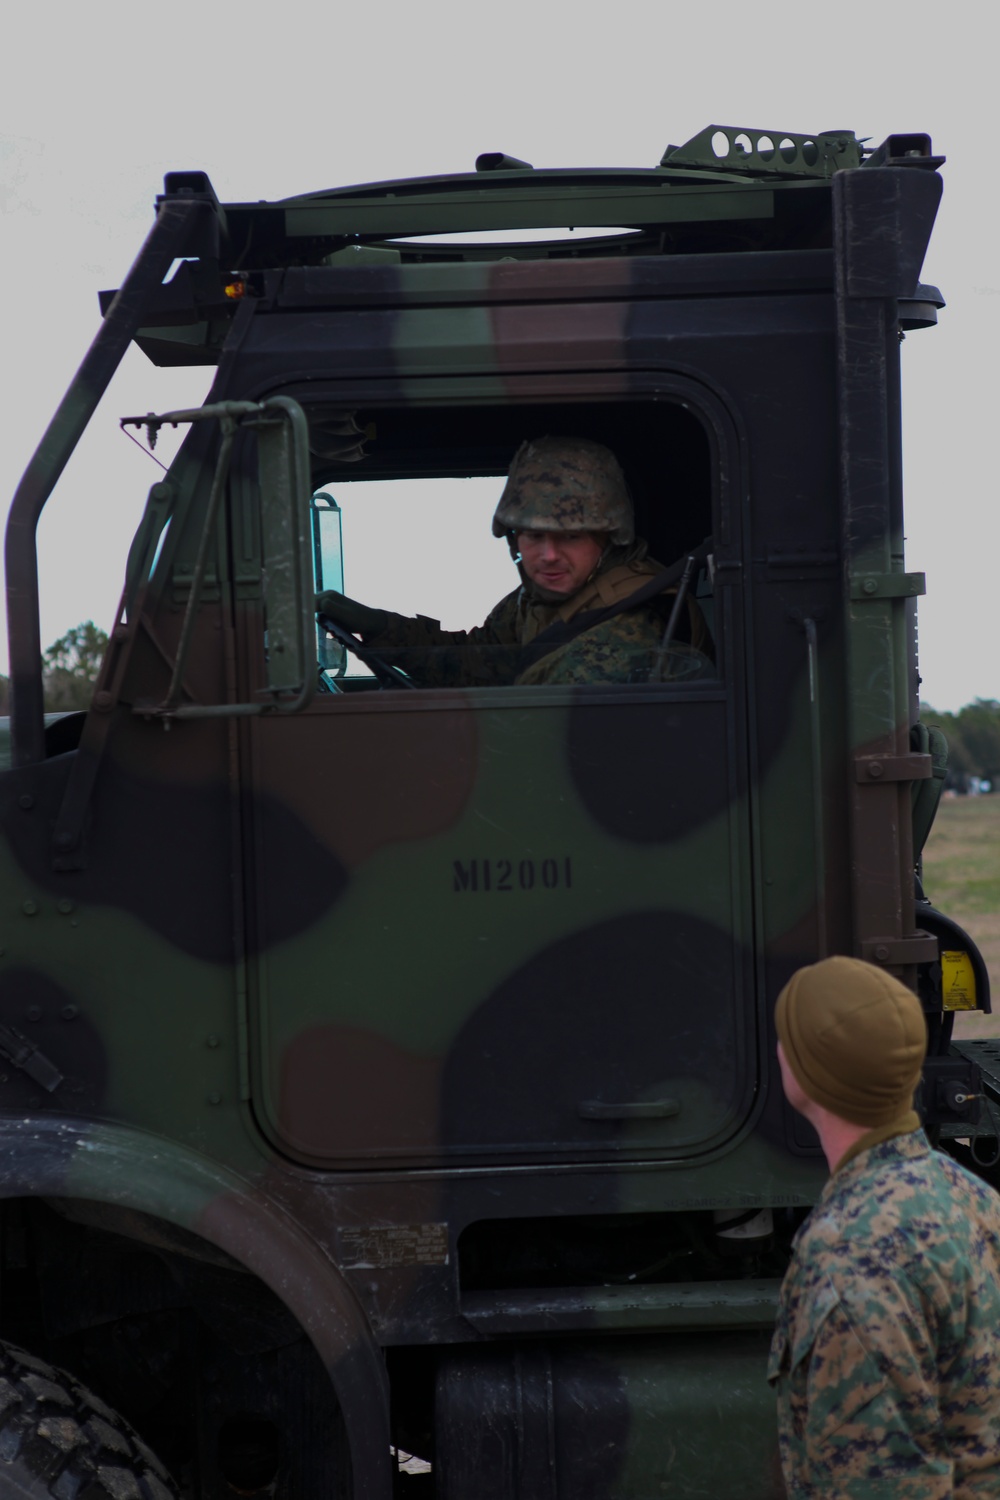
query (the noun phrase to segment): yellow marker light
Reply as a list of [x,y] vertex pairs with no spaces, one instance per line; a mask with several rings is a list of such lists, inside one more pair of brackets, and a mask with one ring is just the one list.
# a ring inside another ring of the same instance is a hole
[[947,1011],[968,1010],[977,1010],[976,986],[974,970],[969,954],[964,951],[941,951],[943,1009]]
[[225,284],[224,288],[224,292],[227,297],[234,300],[238,300],[245,295],[246,285],[243,280],[234,280]]

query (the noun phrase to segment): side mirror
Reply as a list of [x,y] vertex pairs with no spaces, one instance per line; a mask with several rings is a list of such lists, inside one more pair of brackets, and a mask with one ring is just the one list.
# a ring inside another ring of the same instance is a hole
[[[311,502],[313,568],[316,593],[333,590],[343,593],[344,579],[341,510],[333,495],[322,490],[314,493]],[[341,677],[347,668],[347,649],[317,624],[317,660],[322,670],[334,677]]]
[[[162,425],[218,420],[222,436],[209,493],[201,509],[193,566],[186,575],[187,598],[170,669],[170,681],[164,699],[133,701],[132,712],[148,719],[160,719],[168,729],[172,721],[301,711],[310,703],[317,686],[310,514],[311,482],[307,417],[299,404],[288,397],[277,397],[261,402],[223,402],[198,408],[122,419],[122,426],[144,427],[151,438]],[[267,685],[252,702],[204,703],[185,698],[184,681],[218,532],[217,519],[230,476],[234,442],[244,429],[255,433],[267,660]],[[87,719],[92,735],[85,754],[75,758],[53,833],[55,869],[68,870],[82,868],[82,838],[111,709],[116,704],[138,629],[138,616],[170,527],[174,490],[170,481],[153,485],[143,519],[129,552],[123,600],[93,704],[102,711]]]
[[[201,529],[168,691],[161,703],[136,703],[135,712],[168,720],[299,711],[308,705],[315,693],[317,676],[311,520],[311,484],[307,418],[298,402],[282,395],[262,402],[223,402],[199,408],[126,419],[122,422],[155,431],[161,426],[215,419],[221,425],[222,439]],[[219,509],[229,476],[233,445],[239,432],[250,430],[255,433],[267,636],[267,685],[255,703],[208,704],[182,701],[183,684]],[[149,577],[154,559],[152,532],[139,549],[145,556],[131,559],[128,593],[133,600]]]

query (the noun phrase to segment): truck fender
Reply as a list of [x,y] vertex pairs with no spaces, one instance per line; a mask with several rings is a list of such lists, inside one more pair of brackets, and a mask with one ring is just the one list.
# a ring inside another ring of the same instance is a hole
[[389,1500],[391,1493],[389,1386],[381,1351],[355,1295],[334,1264],[282,1208],[238,1174],[177,1143],[141,1131],[69,1118],[0,1116],[0,1198],[49,1197],[90,1200],[139,1210],[195,1233],[236,1260],[264,1282],[288,1308],[313,1343],[328,1370],[346,1424],[352,1465],[354,1500]]

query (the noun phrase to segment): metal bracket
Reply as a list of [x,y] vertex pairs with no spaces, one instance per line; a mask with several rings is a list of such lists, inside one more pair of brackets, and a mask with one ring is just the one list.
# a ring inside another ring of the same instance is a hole
[[938,942],[936,937],[926,931],[919,929],[905,938],[879,937],[863,942],[861,946],[861,957],[869,962],[888,967],[904,966],[932,962],[938,957]]
[[63,1081],[64,1076],[36,1045],[15,1028],[0,1025],[0,1054],[48,1092],[53,1092]]
[[925,573],[858,574],[850,579],[850,596],[852,600],[879,600],[916,597],[926,593]]
[[932,758],[929,754],[912,753],[900,756],[856,756],[854,763],[857,783],[916,781],[930,779],[933,771]]
[[922,133],[889,135],[883,143],[868,155],[862,163],[862,168],[903,167],[936,170],[946,161],[945,156],[934,156],[930,136]]

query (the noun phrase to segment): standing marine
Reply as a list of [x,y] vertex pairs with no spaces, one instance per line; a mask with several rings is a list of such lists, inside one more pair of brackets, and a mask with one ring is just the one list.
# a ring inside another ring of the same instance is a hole
[[789,1498],[834,1497],[838,1500],[961,1500],[1000,1495],[1000,1363],[995,1356],[1000,1314],[1000,1198],[952,1159],[931,1149],[912,1106],[927,1043],[923,1013],[914,994],[889,974],[858,959],[834,957],[798,971],[779,995],[775,1017],[783,1085],[789,1102],[815,1126],[832,1172],[823,1194],[796,1236],[782,1291],[768,1374],[777,1395],[782,1465]]
[[317,598],[317,611],[360,636],[367,646],[422,685],[476,685],[643,682],[699,674],[710,669],[712,646],[703,615],[692,597],[684,596],[669,642],[664,641],[682,569],[666,569],[648,557],[646,542],[636,537],[631,497],[618,461],[608,447],[588,439],[547,436],[523,443],[515,455],[492,522],[493,535],[507,539],[521,583],[492,609],[482,626],[465,631],[445,631],[437,621],[423,616],[412,618],[369,607],[330,590]]

